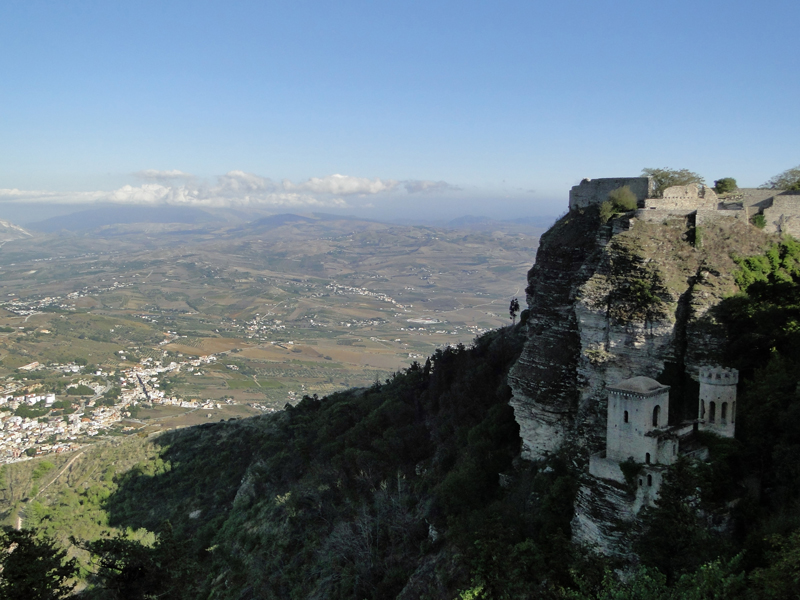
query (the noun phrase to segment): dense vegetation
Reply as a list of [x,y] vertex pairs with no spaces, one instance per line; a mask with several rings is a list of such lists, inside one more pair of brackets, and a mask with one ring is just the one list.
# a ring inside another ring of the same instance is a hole
[[[106,466],[105,475],[74,498],[48,504],[33,502],[26,512],[26,523],[54,535],[64,524],[66,507],[80,518],[129,533],[105,538],[96,530],[75,534],[75,543],[95,557],[96,572],[85,595],[93,597],[146,597],[157,592],[174,597],[332,597],[387,598],[406,592],[406,597],[446,597],[470,586],[482,586],[487,592],[571,583],[572,550],[568,541],[575,481],[565,460],[514,469],[520,441],[505,379],[524,342],[520,328],[507,328],[479,338],[471,348],[457,347],[438,351],[423,365],[416,364],[381,384],[320,399],[311,396],[278,415],[209,425],[168,433],[157,438],[156,455],[120,472]],[[515,481],[509,488],[500,486],[501,472]],[[146,530],[160,532],[157,542],[142,533]],[[510,552],[513,560],[506,565],[501,550]]]
[[[681,460],[669,472],[656,505],[645,511],[636,544],[642,565],[622,581],[614,572],[617,565],[569,543],[570,521],[579,472],[567,450],[545,463],[519,462],[519,431],[508,403],[507,372],[523,345],[522,327],[502,329],[477,339],[473,347],[449,348],[371,388],[352,390],[321,399],[312,396],[276,415],[205,425],[111,446],[84,467],[93,474],[47,503],[35,501],[38,483],[27,492],[26,523],[48,537],[67,531],[74,536],[72,550],[90,569],[86,598],[391,598],[569,598],[573,599],[794,598],[800,594],[800,396],[800,244],[786,237],[761,256],[738,260],[741,294],[723,301],[715,315],[729,327],[729,364],[740,369],[742,378],[736,441],[708,435],[702,440],[712,451],[708,464]],[[39,463],[30,480],[44,483],[63,464]],[[15,481],[4,470],[0,487],[17,499],[8,489]],[[129,458],[125,443],[137,448]]]

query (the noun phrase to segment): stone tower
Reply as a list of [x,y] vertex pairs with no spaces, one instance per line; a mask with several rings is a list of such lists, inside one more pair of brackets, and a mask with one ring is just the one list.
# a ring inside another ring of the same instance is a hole
[[631,457],[638,463],[668,465],[673,463],[677,456],[677,440],[660,435],[667,427],[667,418],[669,411],[669,387],[647,377],[639,376],[608,386],[607,446],[606,451],[606,458],[620,463]]
[[738,370],[714,366],[714,367],[701,367],[699,377],[700,386],[698,412],[699,428],[727,437],[734,437],[736,414],[736,393],[738,381]]

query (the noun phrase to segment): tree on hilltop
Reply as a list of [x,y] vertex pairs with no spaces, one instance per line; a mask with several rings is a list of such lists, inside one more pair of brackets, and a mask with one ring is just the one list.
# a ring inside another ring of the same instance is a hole
[[656,197],[661,197],[665,189],[674,186],[688,185],[692,183],[705,183],[704,178],[698,174],[687,169],[655,168],[644,168],[642,171],[642,176],[651,177],[655,184],[655,193]]
[[800,191],[800,164],[797,167],[791,168],[773,177],[761,186],[763,188]]
[[730,177],[726,177],[714,181],[714,189],[717,194],[724,194],[734,192],[738,187],[737,183],[735,179]]

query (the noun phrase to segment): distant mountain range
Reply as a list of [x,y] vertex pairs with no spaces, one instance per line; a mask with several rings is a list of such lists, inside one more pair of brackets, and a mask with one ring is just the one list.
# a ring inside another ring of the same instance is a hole
[[141,223],[163,223],[204,224],[219,221],[216,217],[207,211],[192,207],[167,206],[119,205],[117,206],[102,206],[80,211],[70,214],[51,218],[27,225],[29,229],[45,233],[70,232],[85,232],[111,225]]
[[[251,230],[269,230],[284,226],[324,222],[343,221],[380,222],[373,219],[325,213],[311,213],[301,214],[289,213],[266,215],[259,211],[188,207],[182,206],[101,205],[27,224],[28,230],[44,233],[83,233],[96,232],[102,235],[118,235],[130,232],[130,226],[146,224],[200,226],[204,231],[217,225],[237,226]],[[420,219],[390,220],[390,224],[416,225],[480,231],[494,231],[536,233],[552,224],[554,217],[531,217],[508,220],[497,220],[482,216],[467,215],[448,221],[428,221]]]

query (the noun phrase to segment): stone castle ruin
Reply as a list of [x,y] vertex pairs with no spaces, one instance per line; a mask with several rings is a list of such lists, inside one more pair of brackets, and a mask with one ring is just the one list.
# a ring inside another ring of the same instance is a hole
[[749,220],[757,214],[762,214],[766,222],[765,231],[769,233],[786,233],[800,238],[800,192],[757,188],[741,188],[732,193],[719,196],[711,187],[697,183],[684,186],[676,186],[665,189],[660,197],[656,197],[655,188],[652,178],[646,177],[614,178],[585,179],[571,189],[569,203],[570,210],[601,204],[607,200],[611,191],[627,186],[637,198],[638,207],[633,218],[651,221],[674,217],[688,217],[694,226],[701,226],[715,220],[728,218]]

